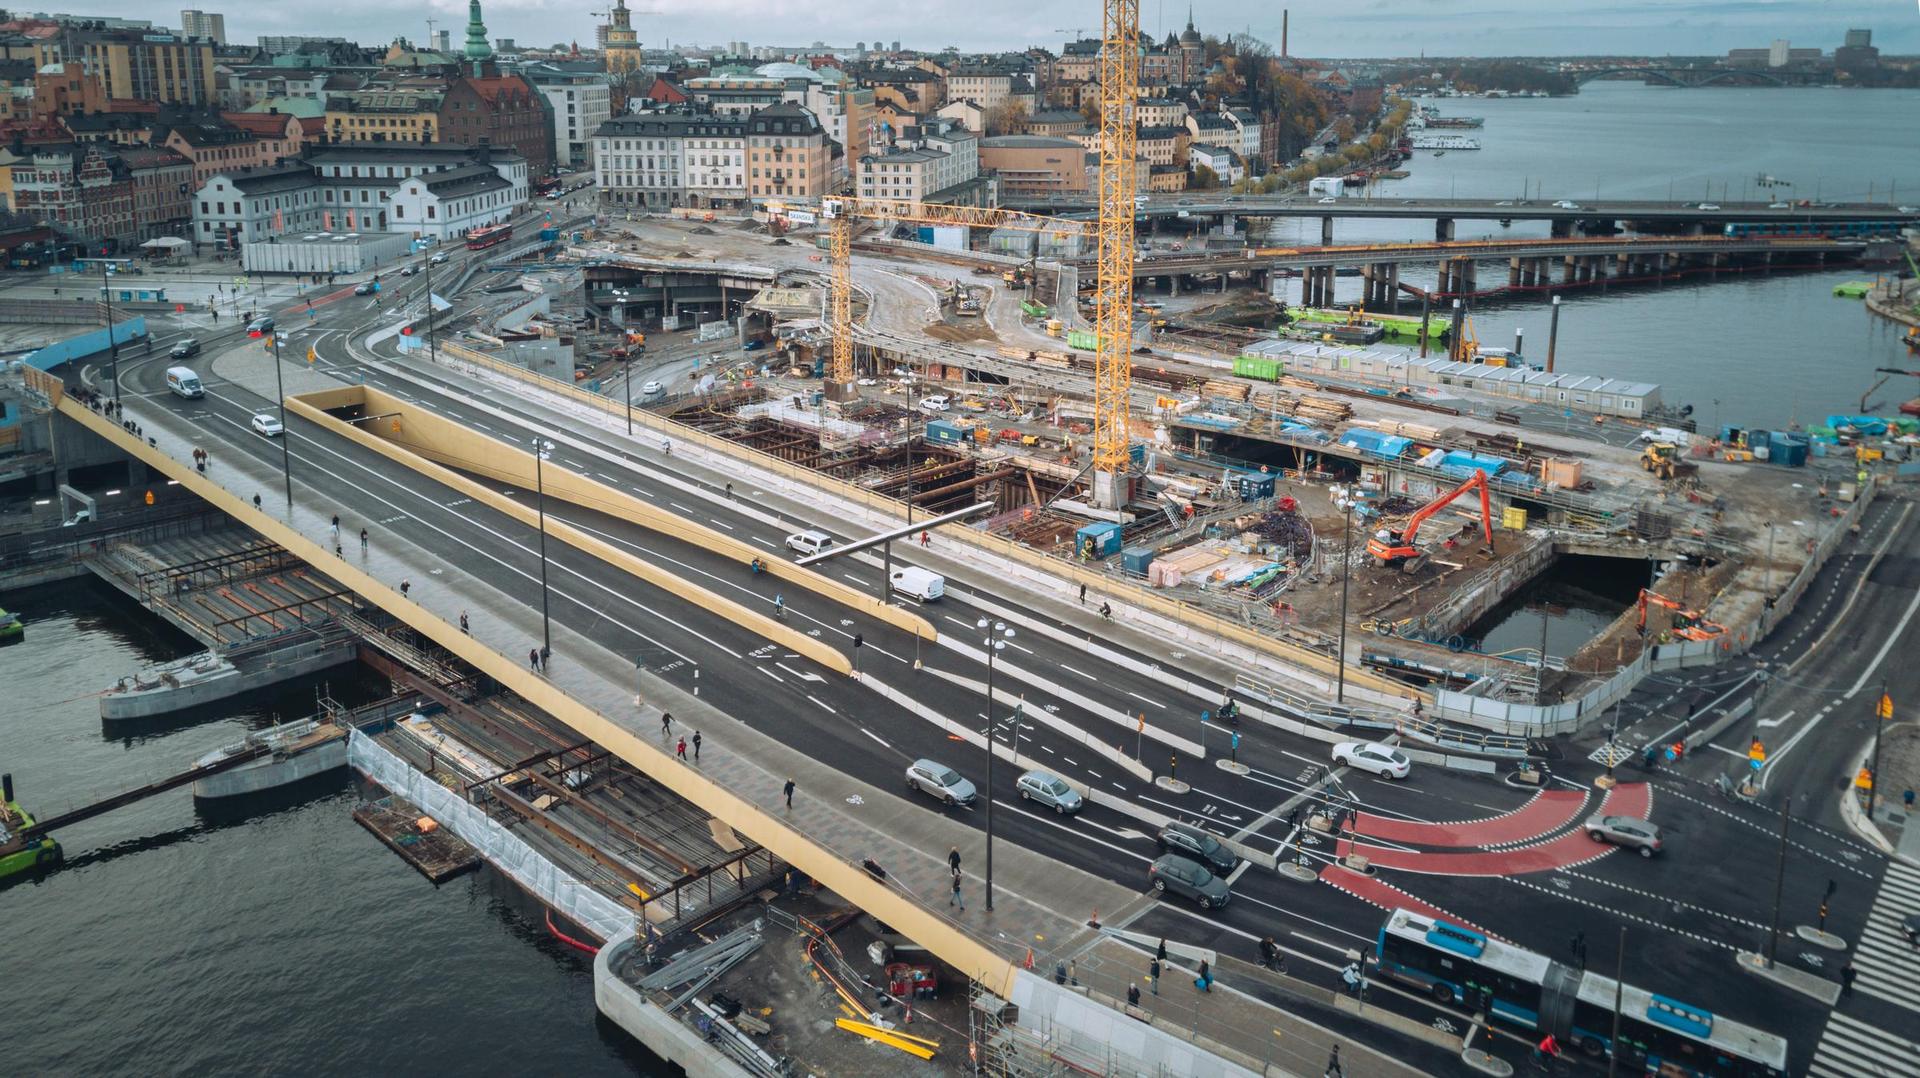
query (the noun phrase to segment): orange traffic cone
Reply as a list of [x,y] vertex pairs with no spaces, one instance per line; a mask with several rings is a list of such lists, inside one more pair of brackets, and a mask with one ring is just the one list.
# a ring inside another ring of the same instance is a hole
[[1035,961],[1033,950],[1030,946],[1027,950],[1023,965],[1026,970],[1030,971],[1034,969]]
[[1096,929],[1100,927],[1098,916],[1098,906],[1094,907],[1092,915],[1087,923],[1088,927]]

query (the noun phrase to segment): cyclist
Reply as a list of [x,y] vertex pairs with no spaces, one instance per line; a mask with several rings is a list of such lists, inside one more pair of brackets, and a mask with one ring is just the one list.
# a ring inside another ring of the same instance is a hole
[[1550,1031],[1535,1047],[1533,1058],[1535,1063],[1544,1068],[1563,1056],[1563,1050],[1555,1036]]
[[1110,621],[1112,617],[1111,607],[1109,603],[1103,602],[1100,613],[1104,619]]
[[764,571],[764,567],[760,558],[756,556],[751,560],[750,565],[751,570],[754,574],[758,574]]

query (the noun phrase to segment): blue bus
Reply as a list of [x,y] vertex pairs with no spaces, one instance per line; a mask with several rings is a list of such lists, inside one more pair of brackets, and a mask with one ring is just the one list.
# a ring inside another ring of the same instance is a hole
[[[1469,928],[1400,908],[1390,915],[1376,939],[1379,972],[1424,992],[1443,1004],[1458,1004],[1541,1037],[1547,1033],[1590,1056],[1604,1059],[1612,1049],[1617,981],[1595,973],[1582,971]],[[1787,1071],[1787,1042],[1782,1038],[1674,999],[1628,985],[1619,988],[1619,1060],[1639,1073],[1717,1078],[1781,1078]]]

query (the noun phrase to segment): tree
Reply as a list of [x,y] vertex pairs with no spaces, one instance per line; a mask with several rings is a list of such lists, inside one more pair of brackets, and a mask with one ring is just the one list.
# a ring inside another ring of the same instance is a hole
[[1193,177],[1189,187],[1195,189],[1212,189],[1220,186],[1220,180],[1218,174],[1208,166],[1201,164],[1196,164],[1193,169]]
[[1021,133],[1028,117],[1028,109],[1023,101],[1009,100],[986,111],[984,122],[987,135],[1003,135]]

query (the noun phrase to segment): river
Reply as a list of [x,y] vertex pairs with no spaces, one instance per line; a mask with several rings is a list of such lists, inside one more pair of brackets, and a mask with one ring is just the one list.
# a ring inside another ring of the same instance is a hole
[[[1920,205],[1920,140],[1913,136],[1912,116],[1920,115],[1920,90],[1665,88],[1625,82],[1595,82],[1575,97],[1543,99],[1444,99],[1431,101],[1445,115],[1484,116],[1481,129],[1443,132],[1477,138],[1479,151],[1415,152],[1407,179],[1377,183],[1370,194],[1377,199],[1449,197],[1563,199],[1621,198],[1683,201],[1810,198]],[[1820,424],[1828,414],[1855,412],[1866,395],[1868,410],[1886,413],[1920,392],[1920,380],[1897,376],[1871,394],[1880,367],[1916,367],[1895,326],[1864,312],[1861,301],[1835,298],[1832,286],[1892,271],[1854,268],[1567,291],[1563,296],[1555,369],[1657,383],[1666,404],[1694,404],[1702,429],[1727,424],[1760,427]],[[1544,296],[1490,304],[1473,319],[1481,343],[1509,347],[1520,328],[1530,360],[1544,360],[1550,309]],[[1335,242],[1433,239],[1428,223],[1338,219]],[[1461,222],[1455,238],[1545,236],[1545,223]],[[1274,228],[1275,243],[1319,243],[1319,222],[1296,220]],[[1361,280],[1340,277],[1335,294],[1344,302],[1359,302]],[[1403,279],[1431,286],[1432,266],[1407,267]],[[1505,283],[1504,269],[1482,263],[1482,285]],[[1761,175],[1792,185],[1760,189]]]
[[[510,1073],[661,1073],[662,1064],[595,1015],[586,960],[547,937],[538,908],[488,870],[434,888],[350,820],[352,782],[345,777],[232,811],[198,810],[184,790],[164,795],[61,833],[70,864],[45,879],[0,890],[0,964],[9,993],[0,1046],[9,1073],[27,1075],[150,1073],[349,1074]],[[1920,92],[1765,89],[1666,90],[1603,82],[1570,99],[1444,102],[1447,112],[1485,115],[1481,151],[1415,155],[1412,178],[1385,184],[1379,195],[1517,197],[1523,184],[1540,183],[1540,197],[1736,198],[1759,172],[1795,181],[1799,194],[1861,199],[1894,183],[1920,200],[1920,151],[1911,132]],[[1875,368],[1906,358],[1891,331],[1830,293],[1833,283],[1863,275],[1843,271],[1571,294],[1562,313],[1560,368],[1660,382],[1670,402],[1690,401],[1735,423],[1782,424],[1855,407]],[[0,769],[13,772],[23,801],[43,814],[173,771],[246,729],[310,712],[315,684],[128,734],[103,730],[94,693],[144,660],[186,654],[191,644],[100,584],[85,583],[0,595],[29,624],[25,643],[0,650],[5,723],[0,723]],[[1545,343],[1545,305],[1529,302],[1492,308],[1476,322],[1483,340],[1502,344],[1522,325],[1536,354]],[[1336,224],[1341,239],[1417,237],[1420,233],[1348,220]],[[367,674],[334,675],[330,689],[343,700],[381,692]]]

